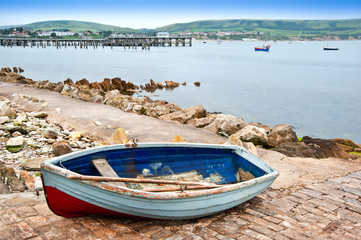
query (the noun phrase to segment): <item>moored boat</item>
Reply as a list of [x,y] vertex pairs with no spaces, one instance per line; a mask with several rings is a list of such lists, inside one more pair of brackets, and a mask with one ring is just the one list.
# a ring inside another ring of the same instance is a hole
[[323,50],[339,50],[339,48],[329,47],[324,47]]
[[[92,214],[120,215],[159,219],[185,219],[196,218],[220,212],[238,205],[252,198],[269,187],[278,175],[277,171],[260,159],[243,148],[227,145],[156,143],[143,144],[111,145],[77,152],[50,159],[42,164],[41,169],[45,194],[49,208],[56,214],[66,217],[74,217]],[[108,173],[112,171],[115,176],[105,174],[101,166],[106,167]]]
[[255,51],[267,51],[267,53],[270,49],[271,45],[269,44],[265,44],[267,45],[263,45],[262,47],[259,46],[255,47]]

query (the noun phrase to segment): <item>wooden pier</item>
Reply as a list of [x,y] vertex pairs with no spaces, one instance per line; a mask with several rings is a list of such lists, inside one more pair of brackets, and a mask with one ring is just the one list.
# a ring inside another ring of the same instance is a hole
[[0,38],[0,46],[7,47],[11,47],[15,46],[26,47],[31,46],[29,47],[45,48],[51,46],[59,48],[66,47],[82,48],[89,49],[87,48],[109,47],[122,47],[135,48],[140,47],[143,49],[149,49],[152,45],[152,47],[179,46],[192,46],[192,38],[188,37],[111,37],[103,39],[49,39],[17,38]]

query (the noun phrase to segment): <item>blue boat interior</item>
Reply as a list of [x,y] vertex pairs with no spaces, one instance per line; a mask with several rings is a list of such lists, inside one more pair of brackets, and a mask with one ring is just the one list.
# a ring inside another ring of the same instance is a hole
[[[55,165],[62,167],[83,175],[100,176],[100,174],[90,161],[97,159],[103,158],[107,160],[109,164],[120,177],[135,178],[141,174],[147,173],[147,175],[155,177],[174,174],[178,174],[195,171],[205,179],[208,178],[213,182],[221,184],[237,183],[237,173],[240,169],[251,174],[256,178],[265,175],[267,173],[244,158],[235,153],[233,149],[205,148],[175,147],[153,147],[149,148],[131,148],[101,151],[79,157],[61,161]],[[214,176],[220,176],[213,179]]]

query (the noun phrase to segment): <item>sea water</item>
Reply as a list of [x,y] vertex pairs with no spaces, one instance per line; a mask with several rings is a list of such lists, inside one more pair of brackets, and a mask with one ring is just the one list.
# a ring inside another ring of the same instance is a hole
[[[138,85],[145,85],[151,78],[156,82],[163,82],[170,80],[182,83],[187,82],[186,86],[180,86],[172,90],[157,90],[153,93],[140,92],[137,96],[147,95],[154,99],[159,99],[177,103],[181,108],[201,104],[210,112],[220,112],[234,115],[248,122],[259,122],[271,126],[286,123],[292,125],[299,137],[306,136],[325,138],[349,138],[361,144],[361,41],[335,41],[327,43],[320,41],[306,42],[302,44],[283,42],[271,43],[270,52],[255,52],[253,47],[264,44],[259,42],[225,41],[218,45],[216,41],[193,41],[193,47],[152,47],[148,50],[118,47],[93,48],[83,49],[71,47],[56,49],[56,47],[39,48],[21,47],[0,47],[0,67],[20,66],[26,71],[22,74],[34,80],[49,80],[55,83],[70,78],[75,81],[85,78],[91,82],[101,81],[105,78],[119,77]],[[331,47],[338,47],[340,51],[324,51],[323,49],[327,44]],[[192,83],[199,81],[202,85],[198,88]]]

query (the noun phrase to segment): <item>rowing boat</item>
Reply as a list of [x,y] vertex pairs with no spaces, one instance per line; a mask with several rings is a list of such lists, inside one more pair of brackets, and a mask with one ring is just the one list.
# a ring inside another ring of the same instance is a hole
[[56,214],[66,217],[75,217],[94,214],[117,215],[156,219],[186,219],[197,218],[217,213],[238,205],[252,198],[269,187],[278,175],[278,172],[265,162],[241,147],[229,145],[220,145],[177,143],[145,143],[139,144],[111,145],[80,151],[61,156],[45,161],[41,166],[41,171],[45,194],[49,208]]

